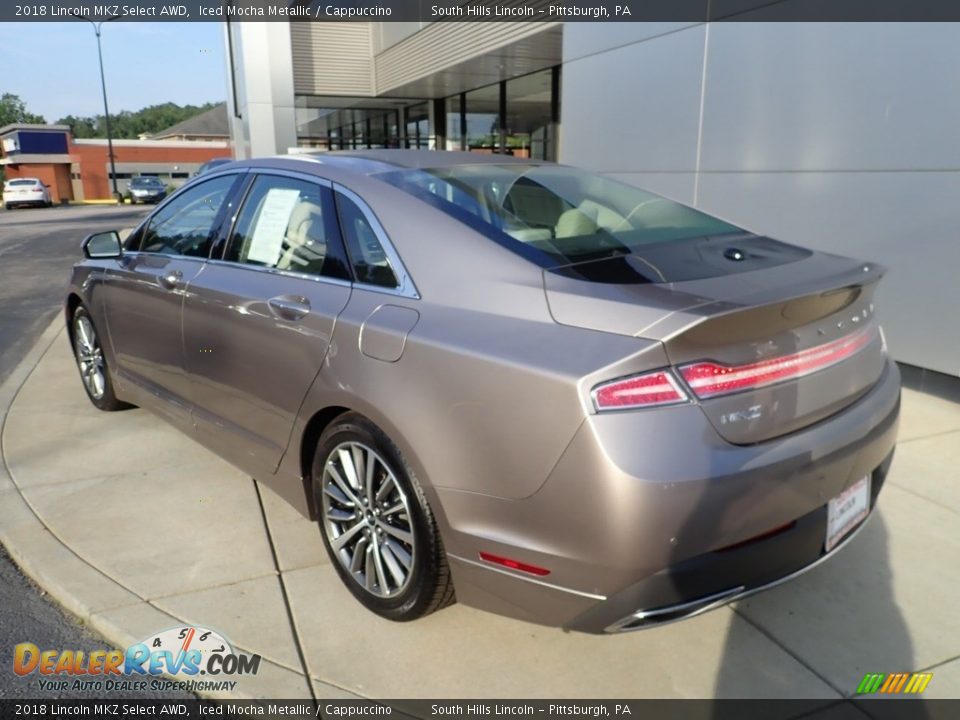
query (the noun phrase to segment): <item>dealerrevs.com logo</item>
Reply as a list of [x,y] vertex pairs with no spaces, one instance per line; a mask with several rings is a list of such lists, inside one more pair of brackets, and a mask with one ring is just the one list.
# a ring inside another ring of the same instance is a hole
[[28,642],[17,644],[14,650],[13,670],[19,676],[38,675],[39,690],[56,691],[68,689],[86,691],[107,691],[182,690],[190,692],[233,691],[238,683],[233,677],[257,674],[261,659],[259,655],[236,652],[227,639],[216,631],[201,627],[188,626],[168,629],[152,635],[122,651],[41,650],[37,645]]

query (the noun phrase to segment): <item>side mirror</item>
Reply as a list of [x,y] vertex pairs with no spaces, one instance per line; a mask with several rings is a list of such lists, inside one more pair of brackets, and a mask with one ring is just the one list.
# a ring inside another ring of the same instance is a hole
[[105,232],[92,234],[86,237],[81,246],[85,256],[90,259],[109,259],[121,257],[123,250],[119,235],[116,231]]

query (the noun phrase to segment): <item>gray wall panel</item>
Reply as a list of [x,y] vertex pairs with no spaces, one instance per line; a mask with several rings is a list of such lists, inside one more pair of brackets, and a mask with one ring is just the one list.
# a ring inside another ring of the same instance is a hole
[[715,23],[710,28],[701,164],[703,170],[779,170],[960,169],[960,143],[956,142],[960,118],[960,29],[953,23]]
[[567,24],[564,29],[565,37],[563,52],[563,61],[568,62],[589,55],[610,50],[622,46],[646,40],[695,25],[695,23],[665,22],[635,22],[600,23],[578,22]]
[[883,24],[719,23],[657,35],[656,28],[619,25],[613,30],[580,22],[564,26],[564,50],[561,161],[590,168],[694,205],[756,231],[810,247],[880,262],[891,268],[879,294],[880,309],[894,358],[953,375],[960,375],[960,333],[955,310],[960,304],[960,249],[956,207],[960,189],[960,24]]
[[960,194],[960,173],[898,172],[886,173],[711,173],[700,176],[699,207],[755,231],[808,247],[882,263],[890,268],[878,294],[878,313],[885,328],[892,355],[898,360],[955,375],[960,374],[960,322],[956,319],[960,288],[957,280],[960,258],[956,205]]
[[620,181],[666,197],[687,205],[693,205],[694,190],[696,173],[603,173],[607,176]]
[[[702,25],[565,63],[563,67],[561,161],[605,172],[628,172],[657,170],[694,171],[696,166],[705,26]],[[564,26],[564,48],[578,45],[578,36],[597,32],[586,23],[570,23]]]

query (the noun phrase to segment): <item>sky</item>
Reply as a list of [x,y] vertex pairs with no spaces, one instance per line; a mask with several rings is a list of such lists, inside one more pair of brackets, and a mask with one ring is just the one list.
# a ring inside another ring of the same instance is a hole
[[[117,21],[103,25],[101,40],[110,114],[124,110],[135,111],[150,105],[173,102],[181,105],[223,101],[227,95],[225,55],[222,25],[216,22],[158,23]],[[92,25],[84,21],[58,22],[0,23],[0,94],[10,92],[20,96],[30,112],[43,115],[49,123],[68,115],[90,116],[104,113],[95,34]]]

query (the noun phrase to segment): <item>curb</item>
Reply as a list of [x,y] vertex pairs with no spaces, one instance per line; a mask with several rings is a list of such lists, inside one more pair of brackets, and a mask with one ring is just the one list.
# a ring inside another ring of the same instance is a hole
[[[4,452],[4,440],[7,420],[20,392],[44,358],[66,329],[61,310],[0,387],[0,540],[17,567],[63,609],[71,614],[82,624],[100,634],[108,645],[123,649],[140,640],[147,631],[166,626],[171,627],[185,621],[155,606],[90,564],[57,536],[36,513],[13,479]],[[283,685],[292,674],[303,681],[314,696],[314,683],[319,681],[264,657],[261,664],[262,676],[272,676]],[[225,691],[201,691],[193,691],[198,697],[217,700],[253,700],[260,695],[243,690]]]
[[[93,606],[61,579],[65,576],[84,578],[82,586],[94,581],[112,591],[118,599],[131,594],[116,582],[105,577],[78,556],[55,536],[36,514],[12,478],[3,451],[4,432],[9,412],[19,393],[41,361],[65,328],[61,313],[57,311],[57,315],[0,388],[0,498],[0,540],[20,569],[63,607],[89,625],[93,614],[102,609]],[[60,568],[54,575],[47,570],[52,565]],[[70,567],[68,574],[62,571],[62,567]],[[29,537],[29,546],[24,542]]]

